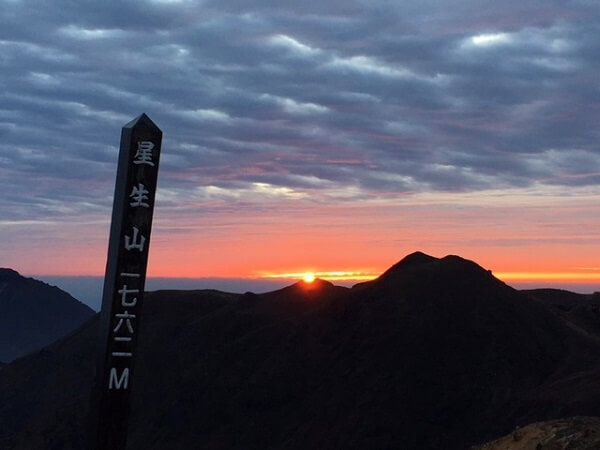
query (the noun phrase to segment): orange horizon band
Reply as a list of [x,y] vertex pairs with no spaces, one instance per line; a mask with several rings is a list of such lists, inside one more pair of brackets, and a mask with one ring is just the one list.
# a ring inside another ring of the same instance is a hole
[[502,272],[494,273],[493,271],[494,276],[503,280],[520,281],[567,281],[590,282],[588,283],[596,282],[600,283],[600,273],[589,273],[567,272]]
[[331,271],[327,272],[319,271],[305,271],[303,272],[270,273],[268,273],[259,275],[260,278],[269,279],[303,279],[308,273],[312,274],[317,278],[338,281],[368,281],[377,278],[379,274],[357,271]]
[[[563,282],[572,281],[586,283],[600,283],[600,273],[596,272],[592,273],[570,272],[491,272],[494,276],[505,281],[548,281]],[[312,273],[318,278],[330,280],[345,281],[365,281],[372,280],[380,276],[380,274],[356,271],[333,271],[327,272],[311,271],[301,272],[270,273],[258,275],[261,279],[301,279],[308,273]]]

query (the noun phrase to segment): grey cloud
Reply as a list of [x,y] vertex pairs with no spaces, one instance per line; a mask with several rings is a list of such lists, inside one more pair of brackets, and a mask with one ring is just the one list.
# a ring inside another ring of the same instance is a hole
[[[518,2],[520,13],[515,13],[516,2],[461,2],[455,9],[440,6],[438,2],[253,2],[70,2],[38,2],[8,2],[0,13],[0,62],[2,86],[0,93],[0,160],[12,173],[0,182],[3,190],[20,191],[19,204],[36,203],[35,194],[28,195],[23,180],[33,177],[44,182],[44,198],[80,203],[87,197],[110,198],[119,127],[145,110],[166,133],[161,187],[174,190],[210,185],[234,189],[260,182],[310,192],[312,198],[328,199],[345,186],[366,196],[424,190],[464,191],[545,183],[568,186],[596,184],[600,156],[597,149],[598,97],[595,80],[598,72],[598,7],[590,3]],[[13,201],[1,200],[0,207],[13,215],[26,216]]]

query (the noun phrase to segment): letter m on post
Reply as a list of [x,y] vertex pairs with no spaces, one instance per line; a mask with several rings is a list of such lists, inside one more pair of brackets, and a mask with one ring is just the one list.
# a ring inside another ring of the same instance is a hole
[[119,377],[117,370],[117,368],[113,367],[110,372],[109,379],[109,384],[108,389],[127,389],[129,380],[129,368],[124,368]]

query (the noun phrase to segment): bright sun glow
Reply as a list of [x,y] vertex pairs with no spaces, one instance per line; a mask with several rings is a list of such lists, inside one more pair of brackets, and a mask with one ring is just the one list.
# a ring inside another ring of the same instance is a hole
[[312,279],[313,282],[316,278],[327,280],[332,282],[337,281],[355,281],[355,282],[372,280],[379,275],[370,271],[327,271],[305,272],[268,272],[259,272],[258,276],[262,278],[281,279],[296,280],[300,278],[308,282],[307,277]]
[[303,275],[303,280],[307,283],[312,283],[315,279],[315,274],[312,272],[308,272]]

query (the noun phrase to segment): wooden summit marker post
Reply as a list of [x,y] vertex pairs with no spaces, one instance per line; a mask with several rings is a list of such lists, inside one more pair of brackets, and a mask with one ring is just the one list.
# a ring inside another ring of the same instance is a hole
[[145,281],[162,137],[162,132],[145,113],[123,126],[122,130],[107,262],[100,319],[100,344],[91,404],[89,446],[90,450],[125,450],[130,402],[130,397]]

